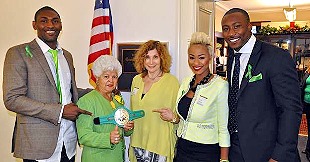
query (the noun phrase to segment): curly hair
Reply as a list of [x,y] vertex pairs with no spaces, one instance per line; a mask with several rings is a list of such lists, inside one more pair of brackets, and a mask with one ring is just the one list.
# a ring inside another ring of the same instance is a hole
[[212,57],[213,52],[213,48],[211,44],[210,38],[209,37],[206,33],[202,32],[196,32],[192,34],[190,42],[190,46],[188,47],[189,49],[191,45],[201,45],[205,46],[208,50],[209,53]]
[[170,72],[171,62],[171,57],[166,46],[159,42],[161,41],[149,40],[140,46],[135,55],[133,59],[135,68],[138,73],[142,74],[142,77],[144,77],[147,75],[147,71],[144,65],[145,59],[148,52],[152,50],[156,49],[159,55],[160,59],[160,66],[161,70],[165,73],[169,73]]

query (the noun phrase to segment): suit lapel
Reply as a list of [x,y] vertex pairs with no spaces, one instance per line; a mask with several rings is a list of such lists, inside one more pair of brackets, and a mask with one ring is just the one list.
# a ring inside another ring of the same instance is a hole
[[260,58],[261,54],[261,50],[262,42],[258,41],[256,41],[252,52],[249,60],[246,67],[245,71],[243,75],[242,80],[239,91],[237,98],[239,98],[240,95],[246,86],[247,86],[248,82],[249,79],[245,77],[248,71],[248,65],[250,64],[252,67],[252,71],[255,71],[256,66]]
[[230,87],[231,83],[231,74],[232,64],[234,59],[233,55],[234,57],[234,53],[232,49],[230,47],[228,50],[228,56],[227,71],[227,77],[229,84]]
[[49,80],[54,87],[57,92],[57,90],[56,85],[50,68],[44,55],[41,49],[35,40],[34,40],[29,43],[29,45],[30,49],[33,55],[33,58],[37,59],[38,63],[42,68],[46,75]]

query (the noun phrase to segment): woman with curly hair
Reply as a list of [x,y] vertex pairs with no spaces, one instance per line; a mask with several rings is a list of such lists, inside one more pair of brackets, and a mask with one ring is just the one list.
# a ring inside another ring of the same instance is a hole
[[159,109],[169,110],[174,111],[176,98],[179,85],[178,81],[174,76],[170,74],[171,58],[166,47],[158,41],[150,40],[143,44],[142,44],[136,53],[134,59],[134,64],[136,69],[139,74],[133,78],[131,89],[131,110],[145,110],[145,117],[142,118],[135,121],[135,127],[131,137],[130,160],[132,162],[136,161],[141,162],[145,161],[152,162],[172,162],[173,160],[176,137],[174,129],[174,120],[168,121],[169,122],[163,120],[161,115],[155,112]]

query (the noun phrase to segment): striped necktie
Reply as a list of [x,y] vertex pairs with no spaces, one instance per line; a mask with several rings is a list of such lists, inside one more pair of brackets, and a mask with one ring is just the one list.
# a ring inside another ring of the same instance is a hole
[[61,90],[60,81],[58,70],[59,69],[58,66],[59,68],[58,63],[58,53],[57,49],[55,50],[49,49],[48,51],[52,54],[54,65],[55,63],[56,77],[56,84],[57,90],[59,94],[60,99],[60,103],[62,103],[62,94]]

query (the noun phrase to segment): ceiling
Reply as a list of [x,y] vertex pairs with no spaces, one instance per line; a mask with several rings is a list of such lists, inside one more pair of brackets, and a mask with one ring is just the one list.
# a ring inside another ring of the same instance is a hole
[[217,0],[217,5],[218,5],[224,9],[227,10],[235,7],[242,8],[248,11],[249,12],[255,12],[274,11],[278,11],[283,10],[284,7],[289,7],[290,1],[292,6],[297,8],[297,10],[310,10],[310,0]]

